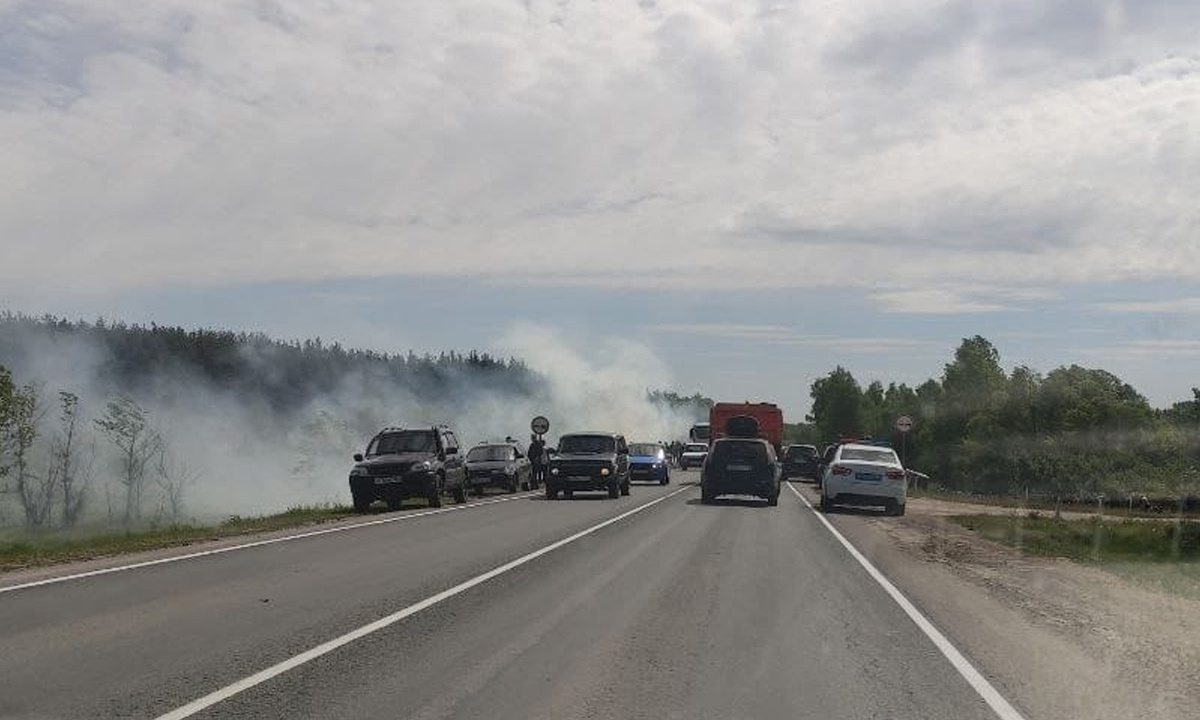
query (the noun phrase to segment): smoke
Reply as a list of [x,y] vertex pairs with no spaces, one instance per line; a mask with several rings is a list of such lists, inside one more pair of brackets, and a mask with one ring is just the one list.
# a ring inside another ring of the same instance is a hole
[[[551,419],[550,441],[571,430],[606,430],[624,433],[632,442],[683,438],[695,418],[687,411],[649,401],[647,390],[671,387],[670,370],[645,346],[629,340],[607,341],[600,347],[571,342],[554,330],[525,323],[513,325],[492,344],[527,363],[534,379],[531,388],[503,374],[451,372],[437,394],[399,382],[380,368],[358,365],[339,375],[331,390],[300,399],[296,408],[283,412],[244,387],[222,387],[182,366],[147,367],[132,396],[148,412],[151,423],[163,435],[173,463],[195,478],[183,491],[184,516],[201,521],[281,511],[292,506],[348,502],[347,475],[352,458],[382,426],[451,425],[464,445],[510,436],[528,441],[530,419],[539,414]],[[7,325],[0,340],[0,364],[9,368],[19,383],[42,382],[48,408],[59,389],[78,393],[86,425],[100,449],[89,505],[92,519],[105,517],[106,499],[120,496],[112,453],[91,425],[119,390],[113,386],[111,368],[137,362],[136,358],[118,357],[87,336],[48,333],[38,325]],[[282,369],[270,350],[248,343],[241,348],[251,379],[277,380]],[[149,481],[147,513],[162,505]],[[40,431],[46,445],[53,432],[53,411]]]

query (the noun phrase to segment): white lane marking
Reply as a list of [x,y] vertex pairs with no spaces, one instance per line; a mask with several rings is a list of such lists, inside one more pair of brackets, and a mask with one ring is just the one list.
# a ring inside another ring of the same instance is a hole
[[71,581],[204,557],[324,535],[343,532],[439,514],[527,498],[540,493],[531,492],[484,501],[386,517],[380,519],[244,543],[235,545],[89,571],[59,576],[8,586],[0,586],[0,594]]
[[969,684],[1002,720],[1026,720],[945,636],[920,611],[906,596],[825,518],[789,481],[786,485],[822,523],[855,559],[917,625]]
[[395,624],[409,617],[582,538],[660,503],[691,488],[683,487],[511,561],[343,635],[328,641],[157,717],[155,720],[183,720],[214,705],[364,637]]

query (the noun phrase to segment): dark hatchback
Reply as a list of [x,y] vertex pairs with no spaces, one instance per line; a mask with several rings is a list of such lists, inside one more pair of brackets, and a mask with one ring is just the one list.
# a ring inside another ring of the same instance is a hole
[[782,465],[782,472],[781,479],[785,480],[789,478],[809,478],[816,479],[818,475],[818,466],[819,458],[817,449],[814,445],[798,444],[788,446],[785,450]]
[[701,478],[701,501],[706,504],[714,502],[720,495],[749,495],[765,499],[769,505],[777,505],[780,491],[780,465],[773,447],[765,440],[749,438],[720,438],[713,443],[703,468]]
[[556,452],[551,458],[545,488],[545,495],[548,500],[556,500],[560,493],[570,499],[575,491],[606,491],[611,498],[629,494],[629,450],[624,436],[612,433],[575,433],[561,436]]

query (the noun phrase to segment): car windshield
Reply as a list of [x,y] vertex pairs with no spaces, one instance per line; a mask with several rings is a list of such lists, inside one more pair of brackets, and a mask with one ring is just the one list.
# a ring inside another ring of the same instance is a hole
[[722,440],[715,443],[710,456],[711,461],[716,463],[738,461],[758,463],[765,463],[768,459],[767,446],[762,442],[731,440]]
[[685,452],[694,453],[702,452],[706,453],[708,450],[708,444],[688,444],[685,448]]
[[634,456],[644,456],[663,457],[665,453],[661,445],[650,443],[632,443],[629,447],[630,454]]
[[493,445],[491,446],[477,446],[473,448],[467,453],[467,461],[506,461],[514,459],[514,451],[512,447],[501,445]]
[[588,435],[575,435],[571,436],[565,436],[560,439],[557,451],[561,454],[610,454],[615,452],[615,439],[610,436]]
[[371,456],[406,453],[430,453],[436,451],[436,442],[434,433],[427,431],[402,431],[382,434],[374,440],[367,454]]
[[794,446],[788,449],[787,457],[790,459],[798,459],[815,457],[816,453],[815,448],[803,446]]
[[890,450],[879,450],[847,447],[842,449],[840,459],[846,461],[853,461],[884,464],[899,464],[896,456],[894,452]]

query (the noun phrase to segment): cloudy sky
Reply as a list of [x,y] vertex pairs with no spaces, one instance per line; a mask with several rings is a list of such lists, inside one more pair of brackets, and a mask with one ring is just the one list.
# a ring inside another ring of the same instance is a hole
[[532,322],[601,357],[616,340],[642,342],[665,363],[679,389],[734,399],[775,399],[800,416],[812,378],[840,362],[862,376],[913,382],[938,373],[961,336],[983,334],[999,345],[1006,365],[1029,363],[1042,370],[1073,362],[1116,371],[1161,405],[1184,397],[1200,378],[1200,4],[1192,0],[46,0],[0,0],[0,306],[18,311],[263,330],[288,337],[318,336],[385,350],[505,347],[513,327]]

